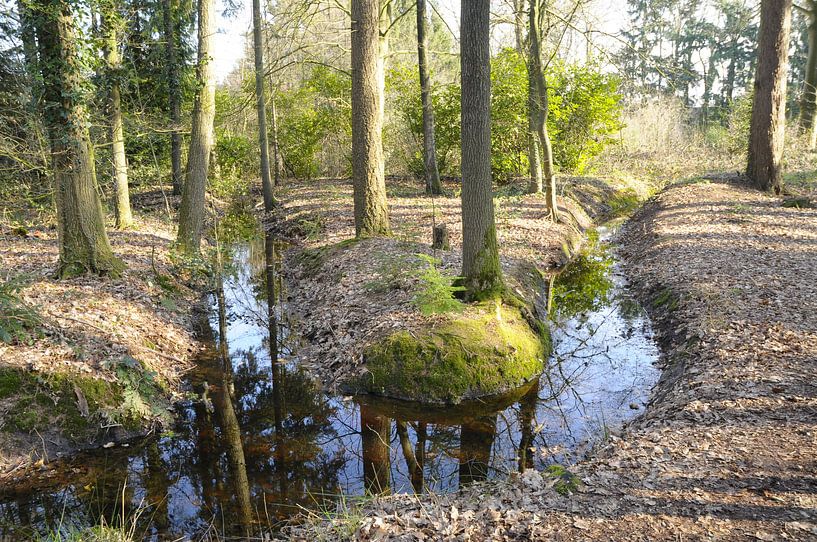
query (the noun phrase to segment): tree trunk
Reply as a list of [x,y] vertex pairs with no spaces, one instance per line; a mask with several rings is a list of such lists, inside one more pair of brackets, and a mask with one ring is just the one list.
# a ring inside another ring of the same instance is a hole
[[391,419],[377,413],[368,405],[362,403],[359,405],[360,411],[360,426],[365,489],[373,494],[390,493],[391,448],[390,450]]
[[70,3],[63,0],[44,0],[36,5],[35,23],[40,56],[40,66],[43,83],[44,115],[51,147],[53,179],[60,250],[58,276],[65,277],[87,272],[108,275],[118,275],[125,265],[113,255],[105,229],[103,213],[94,180],[94,166],[87,128],[87,114],[81,102],[82,73],[75,45],[77,41]]
[[496,422],[497,414],[490,417],[473,419],[462,423],[460,435],[459,482],[461,487],[472,483],[486,480],[489,472],[491,451],[496,435]]
[[434,120],[430,79],[428,71],[426,27],[426,0],[417,0],[417,24],[418,58],[423,117],[423,131],[424,137],[423,146],[426,183],[426,193],[436,195],[442,194],[442,190],[436,156],[436,148],[434,130]]
[[805,70],[805,77],[803,93],[801,103],[801,113],[800,122],[802,131],[807,134],[809,150],[814,150],[817,145],[817,1],[811,0],[807,3],[809,7],[808,16],[809,20],[808,31],[808,55]]
[[530,54],[527,63],[528,71],[528,116],[528,153],[530,177],[528,188],[528,193],[541,193],[543,189],[543,176],[537,119],[539,115],[539,110],[537,98],[538,94],[537,90],[535,74],[535,68],[531,60]]
[[173,195],[180,195],[182,191],[183,177],[181,161],[182,157],[182,136],[179,130],[181,119],[181,91],[180,87],[177,42],[178,38],[177,25],[178,14],[174,8],[173,0],[162,0],[166,61],[166,73],[171,120],[171,167]]
[[354,206],[356,237],[364,237],[390,234],[385,187],[382,136],[381,88],[378,76],[380,67],[380,31],[379,2],[375,0],[352,0],[351,6],[352,24],[351,44],[352,76],[352,158],[354,189]]
[[530,51],[532,71],[535,79],[536,95],[535,112],[536,130],[542,154],[543,183],[546,189],[546,199],[549,216],[554,222],[558,222],[558,208],[556,198],[556,180],[552,148],[547,127],[547,121],[549,110],[547,81],[544,75],[541,54],[541,35],[539,26],[540,0],[531,0],[529,12],[530,36]]
[[496,232],[492,191],[491,165],[490,90],[490,0],[473,0],[461,3],[461,121],[462,155],[461,159],[462,181],[461,199],[462,204],[463,266],[465,293],[467,299],[481,299],[499,294],[503,287]]
[[197,79],[198,87],[194,105],[190,146],[187,167],[187,179],[183,187],[181,204],[179,214],[179,226],[177,242],[183,251],[196,254],[199,252],[205,213],[205,195],[210,162],[211,151],[213,147],[213,125],[215,113],[215,87],[214,72],[211,52],[215,35],[214,14],[214,0],[199,0],[198,7],[198,50]]
[[758,189],[778,193],[782,190],[782,169],[781,165],[784,146],[785,126],[786,75],[787,71],[789,37],[791,22],[792,0],[761,0],[761,17],[753,107],[750,128],[747,176],[752,184]]
[[115,0],[108,0],[100,3],[100,18],[104,43],[106,62],[106,77],[109,88],[108,116],[109,115],[115,199],[115,224],[118,229],[127,229],[133,225],[133,221],[129,197],[127,161],[124,144],[120,91],[121,62],[118,47],[117,34],[122,22],[116,8]]
[[254,52],[255,84],[258,124],[258,135],[260,150],[260,162],[263,197],[265,211],[270,212],[273,208],[275,203],[270,168],[269,149],[266,116],[266,103],[264,94],[264,69],[262,40],[260,0],[253,0],[253,34]]
[[274,186],[279,186],[281,181],[280,176],[281,169],[280,160],[280,152],[278,138],[277,113],[276,103],[274,94],[271,101],[272,112],[272,134],[273,158]]

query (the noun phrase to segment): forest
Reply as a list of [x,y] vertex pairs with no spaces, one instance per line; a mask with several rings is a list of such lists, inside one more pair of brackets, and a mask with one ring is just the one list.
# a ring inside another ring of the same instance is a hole
[[286,540],[817,540],[817,285],[817,0],[0,0],[0,499],[0,539],[51,542]]

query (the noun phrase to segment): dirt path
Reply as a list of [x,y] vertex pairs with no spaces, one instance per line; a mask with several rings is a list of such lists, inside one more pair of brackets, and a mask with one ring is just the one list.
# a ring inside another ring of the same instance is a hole
[[[666,354],[664,375],[645,414],[606,444],[593,459],[570,469],[585,483],[577,492],[562,497],[554,489],[555,480],[529,470],[514,482],[475,486],[455,495],[432,497],[396,496],[375,500],[364,512],[365,517],[343,516],[333,526],[321,525],[322,536],[337,537],[355,521],[358,540],[817,540],[817,223],[817,211],[782,208],[778,200],[727,183],[705,182],[670,188],[638,214],[621,235],[623,257],[646,306],[650,306]],[[314,532],[296,538],[314,537]]]

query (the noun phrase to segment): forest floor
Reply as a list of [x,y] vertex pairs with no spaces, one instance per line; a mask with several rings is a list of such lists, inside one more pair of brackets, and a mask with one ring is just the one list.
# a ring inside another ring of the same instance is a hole
[[561,480],[529,470],[511,481],[477,484],[450,495],[398,495],[373,499],[361,508],[292,532],[294,539],[432,540],[817,540],[817,282],[817,210],[782,207],[780,199],[761,194],[723,178],[671,186],[646,205],[619,234],[620,251],[633,286],[652,315],[663,351],[663,375],[644,414],[613,436],[588,460],[569,468],[582,482],[566,496],[553,488]]
[[[435,270],[450,279],[459,275],[461,264],[461,217],[458,184],[446,183],[446,196],[431,198],[424,193],[422,183],[414,179],[387,179],[392,237],[351,242],[355,232],[351,181],[334,179],[289,183],[278,192],[287,218],[268,225],[272,230],[298,234],[299,244],[288,251],[284,270],[287,275],[289,307],[296,312],[300,335],[307,341],[298,351],[302,365],[319,378],[325,388],[336,392],[339,385],[368,371],[362,356],[363,348],[384,336],[404,329],[414,334],[443,324],[446,316],[422,314],[416,296],[434,285],[428,283],[428,258],[436,258]],[[562,221],[558,224],[548,221],[545,197],[525,193],[523,184],[511,184],[500,189],[495,198],[497,233],[501,249],[501,261],[507,285],[522,299],[532,302],[539,296],[538,269],[546,271],[564,264],[583,241],[583,232],[599,220],[605,220],[634,209],[650,194],[653,186],[590,178],[562,179],[563,190],[559,199]],[[432,225],[446,223],[450,237],[450,250],[431,251]]]
[[156,214],[138,212],[139,200],[136,196],[136,225],[127,231],[107,230],[114,253],[128,265],[121,278],[85,276],[60,280],[53,278],[58,258],[57,232],[49,218],[6,215],[0,223],[0,277],[18,285],[18,291],[0,299],[5,314],[0,315],[0,325],[8,334],[0,344],[0,481],[24,478],[30,466],[40,467],[57,457],[79,449],[101,446],[152,430],[157,420],[167,419],[172,401],[180,397],[182,376],[199,347],[193,335],[190,313],[200,295],[178,280],[178,268],[170,259],[169,250],[175,234],[172,223]]

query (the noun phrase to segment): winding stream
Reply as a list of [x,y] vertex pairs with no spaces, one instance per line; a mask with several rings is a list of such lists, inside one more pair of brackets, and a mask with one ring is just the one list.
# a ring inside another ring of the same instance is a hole
[[103,516],[109,524],[133,526],[138,536],[158,540],[194,537],[209,531],[236,536],[266,530],[302,509],[334,510],[341,498],[370,492],[454,491],[462,484],[487,478],[501,478],[523,468],[572,463],[581,458],[612,429],[640,412],[660,372],[653,366],[658,357],[649,320],[631,297],[603,232],[602,239],[551,280],[545,294],[553,320],[554,351],[548,372],[528,386],[495,400],[442,408],[429,408],[369,397],[357,398],[325,395],[298,366],[295,322],[289,320],[281,291],[279,248],[270,237],[234,247],[233,264],[224,282],[222,303],[213,295],[211,315],[201,326],[210,344],[189,381],[198,398],[182,405],[174,431],[134,444],[79,456],[25,490],[0,494],[0,538],[16,539],[39,533],[96,525]]

